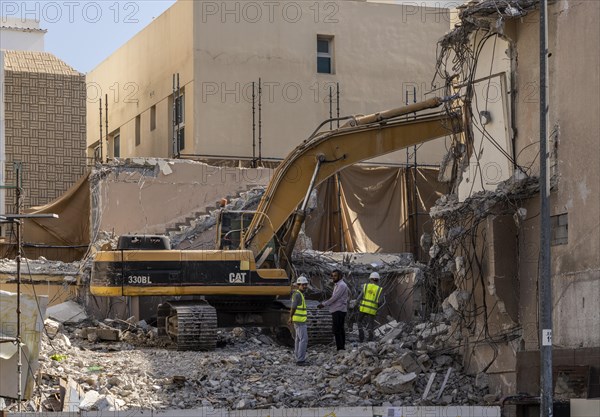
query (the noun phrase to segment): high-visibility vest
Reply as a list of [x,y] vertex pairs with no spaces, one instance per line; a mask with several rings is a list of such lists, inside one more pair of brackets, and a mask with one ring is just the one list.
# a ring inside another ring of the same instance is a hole
[[302,292],[298,290],[295,290],[294,293],[299,293],[301,297],[301,304],[297,306],[293,316],[292,317],[292,321],[294,322],[301,323],[306,322],[307,318],[307,310],[304,296]]
[[363,284],[363,295],[362,299],[360,303],[359,311],[366,314],[375,315],[377,314],[378,305],[380,296],[382,291],[381,287],[377,285],[372,283]]

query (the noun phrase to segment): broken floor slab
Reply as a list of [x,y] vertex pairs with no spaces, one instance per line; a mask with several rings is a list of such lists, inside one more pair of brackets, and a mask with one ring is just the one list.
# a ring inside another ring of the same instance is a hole
[[57,321],[60,323],[78,323],[88,318],[87,314],[82,306],[73,301],[66,301],[66,302],[47,308],[47,315],[48,317]]
[[[97,204],[93,209],[92,216],[99,230],[111,230],[116,236],[129,233],[164,234],[167,228],[188,217],[204,213],[209,209],[214,209],[216,202],[223,198],[229,198],[256,186],[267,186],[273,170],[264,168],[245,168],[217,167],[194,161],[152,158],[135,158],[127,160],[118,160],[111,164],[104,165],[99,169],[94,169],[90,178],[93,197]],[[123,212],[139,214],[124,217]],[[155,204],[158,200],[163,204]]]
[[[348,417],[374,417],[378,416],[397,417],[409,416],[416,417],[501,417],[501,407],[493,406],[486,407],[482,406],[471,407],[467,406],[445,407],[419,406],[405,406],[391,407],[359,407],[307,408],[274,408],[251,410],[239,410],[217,409],[207,407],[191,410],[171,410],[167,411],[145,410],[113,411],[83,411],[77,414],[82,417],[212,417],[287,417],[291,416],[300,417],[329,417],[333,416]],[[9,417],[47,417],[49,413],[10,413]],[[73,413],[58,412],[52,413],[52,417],[73,417]]]

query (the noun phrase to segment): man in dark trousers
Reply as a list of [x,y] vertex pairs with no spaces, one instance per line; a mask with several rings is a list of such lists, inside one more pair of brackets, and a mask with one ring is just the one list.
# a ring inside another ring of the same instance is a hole
[[342,274],[340,270],[336,269],[331,274],[332,281],[334,282],[334,289],[331,298],[319,304],[318,309],[327,306],[332,315],[333,329],[337,350],[345,350],[345,328],[344,328],[348,302],[350,292],[346,283],[344,282]]
[[382,289],[379,285],[380,275],[376,272],[371,272],[369,279],[369,283],[363,285],[358,298],[359,304],[358,329],[359,329],[359,341],[363,342],[365,338],[365,331],[367,334],[367,341],[373,341],[374,335],[374,323],[378,310],[383,303],[382,294]]

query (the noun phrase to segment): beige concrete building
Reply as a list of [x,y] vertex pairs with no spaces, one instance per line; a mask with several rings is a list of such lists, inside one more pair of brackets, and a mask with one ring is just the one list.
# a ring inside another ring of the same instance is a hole
[[[473,114],[471,141],[451,147],[463,173],[454,189],[460,200],[466,202],[454,216],[442,213],[438,217],[444,224],[442,236],[466,249],[453,252],[457,260],[452,283],[457,292],[445,302],[454,307],[463,321],[458,325],[461,350],[466,354],[465,364],[473,373],[484,371],[489,375],[492,392],[501,396],[523,392],[539,396],[540,355],[539,300],[540,203],[536,179],[539,174],[540,109],[539,16],[537,1],[509,1],[499,10],[494,0],[469,4],[459,12],[462,25],[441,40],[440,49],[445,49],[457,77],[451,81],[465,93],[471,87],[471,110]],[[600,149],[598,136],[600,107],[600,53],[596,40],[600,35],[600,2],[552,1],[549,8],[549,114],[548,161],[552,178],[552,189],[550,193],[553,324],[552,342],[555,375],[567,375],[579,366],[590,371],[586,395],[600,397],[600,243],[598,239],[600,211]],[[515,192],[503,191],[491,199],[477,191],[495,191],[499,182],[511,178],[529,178],[532,186]],[[470,231],[458,238],[450,238],[451,230]],[[468,61],[469,51],[479,51]]]
[[[22,162],[22,186],[24,190],[23,208],[45,204],[60,196],[79,180],[86,170],[85,139],[85,80],[84,76],[50,53],[39,51],[26,51],[4,50],[0,52],[0,82],[2,86],[1,96],[0,145],[3,176],[2,185],[16,185],[14,162]],[[15,196],[13,190],[1,190],[4,201],[0,209],[1,213],[16,213]]]
[[[88,100],[87,135],[88,155],[99,154],[101,144],[103,157],[173,157],[179,153],[199,159],[216,158],[282,158],[313,131],[330,113],[329,91],[333,91],[332,113],[342,115],[365,114],[426,98],[433,75],[436,42],[449,28],[448,10],[442,9],[358,1],[306,2],[241,2],[179,1],[87,75]],[[430,151],[426,146],[419,151],[419,163],[438,163],[442,153]],[[175,126],[173,78],[178,73],[181,92]],[[108,133],[104,114],[100,123],[100,98],[104,110],[108,98]],[[383,160],[404,163],[406,154]],[[257,96],[259,78],[261,82],[262,96],[260,109]],[[174,127],[179,129],[179,150],[174,140]],[[255,86],[254,114],[252,82]],[[336,97],[338,82],[340,95],[338,104]]]

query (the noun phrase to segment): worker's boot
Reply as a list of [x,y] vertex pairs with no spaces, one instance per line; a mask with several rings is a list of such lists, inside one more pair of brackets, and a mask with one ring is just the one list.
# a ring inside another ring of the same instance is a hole
[[362,328],[359,328],[359,342],[364,342],[364,332]]

